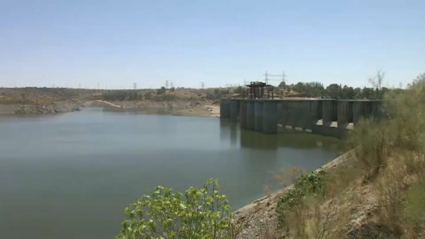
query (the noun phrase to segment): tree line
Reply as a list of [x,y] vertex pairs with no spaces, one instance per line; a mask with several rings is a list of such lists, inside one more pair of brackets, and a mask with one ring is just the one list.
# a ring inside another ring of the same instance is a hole
[[384,94],[390,91],[399,92],[404,91],[400,88],[388,88],[383,86],[383,81],[385,76],[385,72],[378,70],[375,76],[369,78],[368,80],[372,87],[354,88],[346,85],[342,86],[341,84],[331,84],[326,87],[320,82],[306,82],[308,83],[299,82],[296,84],[286,85],[284,81],[281,82],[278,87],[282,89],[288,93],[297,93],[304,96],[309,97],[335,98],[340,99],[383,99]]
[[[123,90],[109,91],[102,94],[102,98],[103,100],[114,101],[128,101],[137,100],[150,99],[155,95],[161,95],[165,94],[167,91],[166,87],[162,87],[154,91],[150,90],[143,90],[145,91],[137,90]],[[172,93],[175,89],[174,87],[170,89],[169,89]]]
[[292,92],[306,97],[319,97],[326,98],[349,99],[382,99],[384,94],[389,91],[401,91],[401,89],[391,89],[384,87],[364,87],[362,88],[358,87],[354,88],[346,85],[342,86],[341,84],[331,84],[326,87],[320,82],[306,82],[308,83],[299,82],[296,84],[286,85],[283,81],[278,87],[283,89],[288,94]]

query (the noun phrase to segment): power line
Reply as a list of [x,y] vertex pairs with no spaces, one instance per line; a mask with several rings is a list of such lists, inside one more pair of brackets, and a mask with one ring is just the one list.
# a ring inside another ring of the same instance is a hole
[[285,77],[287,76],[283,70],[282,72],[282,82],[285,82]]
[[269,81],[278,81],[278,79],[269,79],[269,77],[280,77],[282,78],[282,82],[283,80],[284,82],[286,75],[283,70],[281,75],[268,74],[267,70],[264,76],[265,76],[265,82],[267,85]]

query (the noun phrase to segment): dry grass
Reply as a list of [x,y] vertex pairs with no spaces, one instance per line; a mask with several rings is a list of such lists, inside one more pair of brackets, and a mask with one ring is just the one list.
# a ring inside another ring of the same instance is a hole
[[[386,95],[386,107],[388,114],[388,119],[379,122],[365,121],[351,134],[350,143],[355,149],[356,158],[362,169],[364,177],[363,184],[369,184],[373,189],[372,193],[377,199],[377,209],[368,218],[380,225],[385,226],[385,233],[395,238],[420,238],[425,220],[417,219],[425,217],[425,211],[418,202],[425,202],[425,188],[417,185],[425,185],[425,153],[425,117],[425,93],[424,89],[425,83],[425,78],[421,77],[405,93],[394,95]],[[413,211],[418,213],[411,217]]]
[[[287,238],[327,238],[425,238],[425,75],[421,75],[405,92],[390,93],[385,96],[386,119],[379,121],[372,119],[363,120],[349,136],[347,144],[352,151],[352,159],[327,172],[327,176],[321,182],[326,191],[322,195],[305,191],[299,196],[293,198],[298,201],[280,212],[285,220],[281,228],[287,231]],[[275,177],[275,182],[285,186],[292,182],[303,173],[298,170],[291,170]]]

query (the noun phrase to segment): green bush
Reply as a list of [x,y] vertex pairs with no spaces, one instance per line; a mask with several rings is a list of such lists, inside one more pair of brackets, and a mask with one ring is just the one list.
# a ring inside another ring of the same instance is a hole
[[117,101],[130,100],[138,100],[142,99],[142,94],[139,92],[135,90],[116,90],[118,91],[113,91],[105,92],[102,97],[103,97],[103,100]]
[[281,197],[279,198],[278,203],[276,209],[278,216],[278,224],[283,227],[285,220],[285,212],[290,211],[293,207],[303,204],[303,199],[307,196],[323,196],[326,191],[325,182],[326,172],[322,170],[306,175],[300,175],[296,180],[294,184],[292,189],[291,189]]
[[185,238],[189,239],[206,238],[233,238],[233,216],[229,214],[230,208],[227,197],[220,194],[217,189],[218,185],[218,180],[210,180],[200,189],[191,187],[184,194],[180,193],[173,193],[172,189],[168,189],[161,186],[158,186],[151,196],[145,196],[125,209],[125,213],[130,219],[123,222],[122,227],[121,234],[115,238],[120,239],[147,238]]

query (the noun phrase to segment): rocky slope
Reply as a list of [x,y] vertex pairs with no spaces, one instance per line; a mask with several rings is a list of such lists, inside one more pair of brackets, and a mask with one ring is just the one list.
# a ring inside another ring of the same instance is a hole
[[66,101],[62,102],[58,102],[51,104],[18,104],[0,105],[0,114],[43,114],[60,113],[76,111],[80,110],[78,102]]

